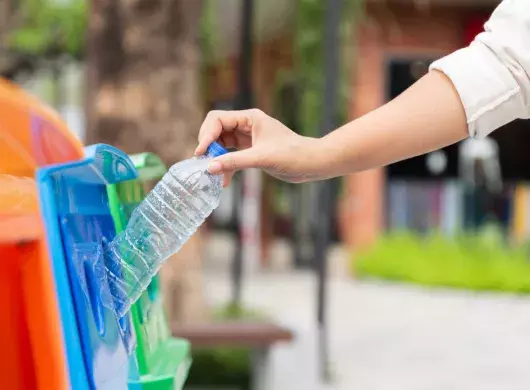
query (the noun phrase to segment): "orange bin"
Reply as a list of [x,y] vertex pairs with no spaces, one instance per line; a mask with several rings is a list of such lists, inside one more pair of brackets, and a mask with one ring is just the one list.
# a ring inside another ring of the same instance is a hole
[[36,168],[44,165],[80,159],[83,155],[82,145],[68,130],[57,114],[13,84],[0,79],[0,305],[2,312],[0,319],[0,389],[59,389],[69,389],[69,385],[58,304],[39,211],[36,186],[33,179]]

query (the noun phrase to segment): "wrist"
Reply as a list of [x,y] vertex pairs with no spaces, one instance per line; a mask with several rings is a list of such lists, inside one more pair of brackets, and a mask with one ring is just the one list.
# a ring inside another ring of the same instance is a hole
[[317,164],[320,170],[319,175],[319,179],[328,179],[343,175],[347,172],[344,171],[344,157],[346,145],[339,143],[330,134],[327,135],[317,140],[317,148],[318,152],[314,154],[312,161]]
[[307,173],[307,181],[329,179],[340,175],[338,169],[337,146],[325,136],[321,138],[303,137],[304,141],[303,154],[303,163],[304,169]]

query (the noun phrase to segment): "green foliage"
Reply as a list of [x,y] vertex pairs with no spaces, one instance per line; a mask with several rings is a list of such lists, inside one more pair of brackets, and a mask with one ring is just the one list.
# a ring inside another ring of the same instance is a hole
[[216,33],[218,32],[216,21],[215,9],[213,5],[215,0],[202,0],[202,9],[198,29],[198,34],[201,57],[201,67],[200,88],[204,101],[208,101],[209,83],[209,71],[210,67],[214,62],[214,58],[213,53],[218,42]]
[[13,49],[23,53],[47,57],[55,57],[66,54],[76,58],[81,58],[84,52],[85,36],[87,25],[87,5],[85,0],[21,0],[20,4],[22,17],[22,24],[11,33],[10,42]]
[[199,25],[199,43],[201,50],[203,66],[207,67],[212,64],[214,48],[217,43],[216,37],[217,27],[215,22],[216,20],[215,9],[213,5],[215,0],[202,0],[202,10]]
[[[299,0],[297,14],[297,20],[295,40],[295,54],[297,59],[294,72],[297,76],[301,91],[300,114],[300,127],[298,131],[307,136],[316,136],[322,123],[322,114],[323,96],[325,76],[324,71],[324,34],[327,2],[319,0]],[[362,0],[344,0],[341,24],[339,28],[341,49],[351,47],[352,32],[356,18],[360,13]],[[342,49],[342,67],[339,82],[340,99],[337,115],[337,122],[342,122],[346,119],[347,103],[347,97],[351,90],[348,81],[348,76],[352,60],[351,51]]]
[[222,306],[214,311],[213,318],[214,316],[214,321],[228,321],[235,320],[235,321],[243,319],[246,320],[261,321],[265,321],[267,318],[262,312],[244,307],[240,304],[234,303],[231,302],[224,306]]
[[199,386],[220,388],[225,387],[243,389],[249,389],[251,381],[251,373],[250,350],[242,348],[197,348],[192,351],[193,363],[187,380],[186,385],[192,387]]
[[317,136],[317,135],[322,122],[320,113],[322,109],[324,80],[323,66],[324,62],[323,54],[324,50],[323,41],[325,25],[326,2],[313,0],[299,0],[295,50],[297,61],[295,68],[298,76],[302,95],[300,105],[300,128],[297,130],[305,135]]
[[405,232],[390,234],[384,237],[369,251],[358,255],[352,262],[352,267],[355,274],[361,277],[369,276],[392,280],[410,282],[427,286],[442,286],[481,291],[499,291],[519,293],[530,293],[530,265],[527,248],[523,246],[507,246],[501,234],[494,229],[487,229],[475,235],[464,234],[452,239],[436,234],[424,237]]

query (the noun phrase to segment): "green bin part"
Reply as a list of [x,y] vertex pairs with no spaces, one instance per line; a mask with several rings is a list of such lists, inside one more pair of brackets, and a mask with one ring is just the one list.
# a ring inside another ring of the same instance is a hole
[[[181,389],[187,377],[191,362],[190,344],[187,340],[172,338],[169,329],[164,312],[162,295],[159,286],[158,274],[131,309],[132,318],[137,340],[136,358],[138,365],[139,380],[129,380],[129,390],[150,390]],[[159,179],[165,174],[167,170],[163,162],[155,155],[151,153],[142,153],[130,157],[138,171],[138,179],[114,184],[107,186],[110,209],[113,217],[117,233],[124,230],[133,210],[146,197],[145,182]]]

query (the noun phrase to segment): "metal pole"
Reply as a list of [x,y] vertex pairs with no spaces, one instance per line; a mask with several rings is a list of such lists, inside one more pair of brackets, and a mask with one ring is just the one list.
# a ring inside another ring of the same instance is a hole
[[[318,278],[317,313],[319,345],[320,371],[321,379],[326,382],[330,380],[326,307],[327,290],[326,281],[327,277],[326,256],[330,241],[331,230],[332,194],[330,181],[320,182],[319,201],[319,222],[317,230],[316,255]],[[326,22],[324,40],[324,64],[325,80],[323,110],[323,119],[321,134],[324,135],[333,129],[337,103],[337,88],[339,68],[339,32],[341,0],[329,0],[327,3]]]
[[[253,21],[253,0],[242,0],[241,25],[241,42],[238,75],[238,87],[239,89],[236,104],[236,109],[244,109],[252,107],[253,103],[252,92],[252,82],[251,78],[252,72],[252,43]],[[243,201],[244,178],[240,176],[234,182],[234,195],[235,205],[234,209],[238,230],[236,237],[236,247],[234,259],[232,266],[233,290],[232,304],[236,306],[240,305],[242,292],[243,258],[242,238],[243,228],[239,206]]]
[[241,27],[241,42],[239,63],[238,76],[238,83],[239,89],[238,94],[237,109],[244,109],[251,108],[253,104],[252,87],[252,64],[253,58],[252,54],[253,48],[252,36],[253,32],[253,18],[254,0],[242,0]]

